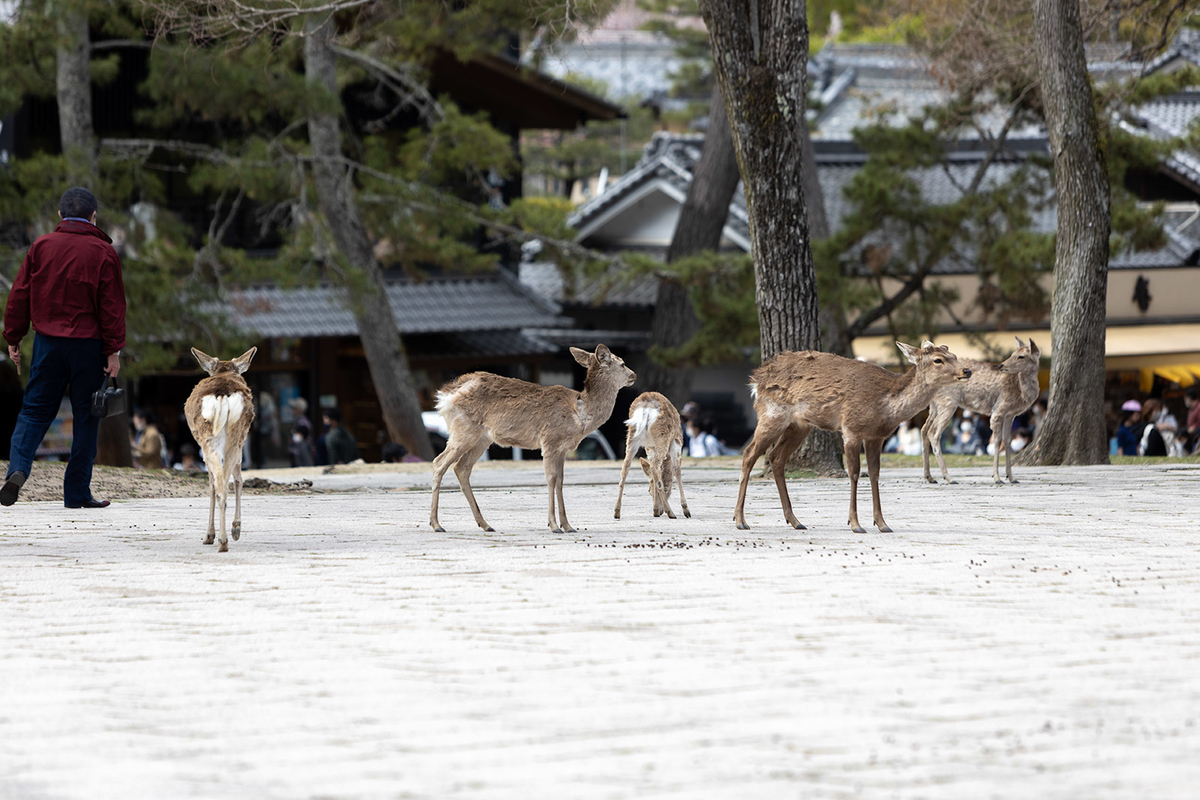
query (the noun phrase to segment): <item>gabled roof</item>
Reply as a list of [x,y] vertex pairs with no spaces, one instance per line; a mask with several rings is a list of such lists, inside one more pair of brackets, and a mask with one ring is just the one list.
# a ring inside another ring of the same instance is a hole
[[[391,283],[386,290],[400,334],[455,333],[482,331],[517,330],[528,327],[553,327],[566,324],[555,304],[533,293],[499,271],[488,277]],[[226,306],[234,326],[268,338],[353,336],[359,333],[343,287],[326,286],[287,288],[264,286],[233,289],[226,293]]]
[[[704,134],[675,134],[667,132],[656,132],[645,148],[641,157],[635,167],[599,194],[583,204],[568,218],[568,223],[577,230],[577,239],[583,241],[608,222],[634,199],[652,192],[659,192],[672,198],[682,206],[692,179],[692,173],[704,142]],[[748,217],[742,192],[739,184],[725,224],[724,236],[748,253],[750,247]]]
[[1184,28],[1178,32],[1175,38],[1165,51],[1146,65],[1145,73],[1149,74],[1162,71],[1171,72],[1189,64],[1194,65],[1200,65],[1200,30]]

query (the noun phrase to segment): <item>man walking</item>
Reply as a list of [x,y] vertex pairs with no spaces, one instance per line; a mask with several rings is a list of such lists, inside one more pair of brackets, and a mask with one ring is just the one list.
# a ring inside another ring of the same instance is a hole
[[100,422],[90,414],[91,394],[102,387],[106,376],[116,377],[120,370],[119,351],[124,346],[126,304],[120,261],[109,237],[95,226],[98,204],[91,191],[76,186],[63,193],[59,205],[60,223],[53,232],[38,238],[31,246],[9,294],[3,329],[9,356],[20,370],[20,343],[32,324],[35,332],[30,376],[13,436],[7,477],[0,491],[0,505],[12,506],[27,478],[36,452],[69,385],[73,416],[73,443],[64,478],[64,502],[67,508],[103,508],[110,502],[93,498],[90,485]]

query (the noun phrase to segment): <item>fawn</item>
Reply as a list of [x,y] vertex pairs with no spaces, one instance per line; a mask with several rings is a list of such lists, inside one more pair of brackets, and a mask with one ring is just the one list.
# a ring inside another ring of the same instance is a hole
[[897,346],[915,368],[899,375],[877,365],[816,351],[781,352],[752,372],[750,387],[758,420],[752,441],[744,451],[741,479],[734,518],[739,529],[750,529],[743,516],[747,484],[755,462],[774,443],[769,459],[787,522],[797,529],[805,529],[793,512],[786,487],[784,470],[788,458],[802,443],[814,427],[841,433],[844,439],[845,461],[851,487],[848,525],[857,533],[864,533],[857,514],[857,486],[860,473],[860,451],[865,449],[872,492],[874,523],[881,532],[891,532],[882,515],[878,479],[882,445],[899,424],[926,406],[939,388],[971,378],[971,370],[960,365],[948,348],[925,341],[920,349],[898,341]]
[[231,530],[232,539],[239,540],[241,531],[240,506],[242,483],[241,465],[243,446],[255,415],[252,394],[242,375],[248,368],[258,348],[253,348],[231,361],[221,361],[191,347],[191,352],[208,375],[199,382],[185,403],[185,415],[191,432],[202,449],[210,480],[210,508],[208,528],[203,544],[213,544],[215,536],[214,518],[218,495],[220,499],[220,523],[217,552],[227,552],[226,510],[230,480],[235,486],[235,512]]
[[656,518],[665,512],[669,518],[676,519],[669,502],[673,479],[678,484],[682,511],[687,518],[691,517],[682,487],[681,466],[682,433],[679,413],[670,401],[660,393],[646,392],[637,397],[630,406],[625,456],[613,518],[620,519],[623,491],[632,458],[641,446],[645,448],[647,457],[640,458],[640,464],[649,481],[649,488],[653,501],[653,514]]
[[999,451],[1004,450],[1006,479],[1012,483],[1018,483],[1013,477],[1009,453],[1014,418],[1028,409],[1036,399],[1040,391],[1038,379],[1040,351],[1032,339],[1026,343],[1016,336],[1017,348],[1001,365],[964,358],[959,362],[972,369],[973,377],[969,382],[945,387],[936,393],[930,403],[928,417],[921,430],[925,481],[936,483],[930,472],[930,451],[934,452],[946,483],[956,483],[949,476],[941,448],[940,437],[959,407],[991,415],[990,426],[996,435],[993,470],[995,484],[1002,484],[999,473]]
[[[562,386],[545,386],[484,372],[470,373],[446,384],[437,394],[437,408],[447,423],[449,438],[445,450],[434,459],[430,525],[438,532],[444,531],[437,518],[440,488],[445,473],[452,464],[479,528],[494,531],[482,516],[468,481],[473,467],[490,443],[541,450],[549,495],[548,525],[555,533],[574,532],[567,519],[563,497],[563,474],[566,455],[611,415],[618,390],[632,384],[637,376],[606,346],[600,343],[593,354],[573,346],[569,352],[587,371],[582,393]],[[557,521],[555,513],[556,497],[558,508]]]

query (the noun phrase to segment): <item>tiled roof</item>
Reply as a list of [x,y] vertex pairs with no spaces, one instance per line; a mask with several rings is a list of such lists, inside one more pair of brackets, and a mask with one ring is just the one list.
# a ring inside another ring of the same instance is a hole
[[508,330],[495,330],[440,334],[420,337],[419,356],[424,359],[487,358],[508,357],[520,357],[558,353],[558,346],[528,331]]
[[[386,291],[401,334],[439,333],[495,330],[558,325],[564,322],[553,303],[521,286],[514,280],[498,274],[489,277],[391,283]],[[343,288],[328,286],[297,288],[260,286],[230,290],[227,294],[227,305],[232,322],[241,329],[255,332],[265,337],[316,337],[357,335],[358,329]]]
[[[597,195],[582,205],[568,217],[568,223],[586,237],[589,226],[613,208],[649,183],[660,180],[673,188],[680,197],[685,197],[692,178],[692,173],[704,142],[704,134],[679,134],[657,131],[644,149],[643,154],[634,168]],[[749,251],[749,226],[743,191],[739,181],[726,222],[726,232],[733,241]]]
[[528,333],[546,341],[562,347],[574,346],[593,351],[597,345],[602,343],[621,354],[630,351],[644,352],[649,346],[650,335],[649,331],[606,330],[565,328],[556,329],[531,329]]

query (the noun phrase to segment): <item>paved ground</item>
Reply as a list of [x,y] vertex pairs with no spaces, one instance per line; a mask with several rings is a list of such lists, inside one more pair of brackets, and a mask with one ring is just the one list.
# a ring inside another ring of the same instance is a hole
[[442,497],[443,535],[428,530],[428,472],[313,477],[319,488],[373,487],[349,493],[248,498],[243,536],[224,556],[200,544],[206,503],[196,499],[130,500],[98,512],[69,511],[54,503],[23,503],[0,511],[0,798],[819,798],[1193,798],[1200,782],[1200,466],[1019,469],[1020,486],[992,487],[988,469],[959,470],[960,485],[929,487],[909,468],[884,471],[884,509],[896,533],[855,535],[846,528],[846,481],[798,480],[792,492],[807,532],[784,527],[772,483],[751,486],[748,533],[730,522],[737,475],[726,467],[685,472],[693,519],[653,520],[642,480],[627,489],[623,521],[611,519],[617,473],[612,466],[569,464],[566,494],[576,535],[547,533],[540,466],[478,468],[477,495],[497,534],[477,530],[457,490]]

